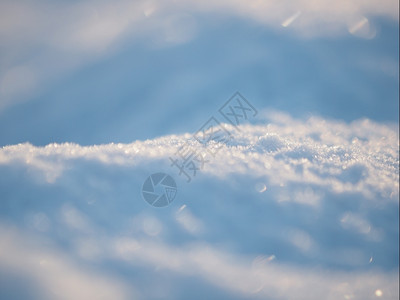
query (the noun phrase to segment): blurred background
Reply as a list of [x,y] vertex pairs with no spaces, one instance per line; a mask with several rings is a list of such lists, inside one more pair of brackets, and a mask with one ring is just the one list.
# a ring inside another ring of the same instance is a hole
[[[261,299],[398,299],[398,225],[399,3],[394,0],[285,1],[255,0],[174,1],[140,0],[92,1],[0,0],[0,211],[0,299]],[[195,182],[188,185],[168,163],[172,139],[183,140],[183,134],[196,132],[238,90],[260,111],[238,140],[232,156],[222,156]],[[141,197],[140,189],[147,176],[158,171],[168,172],[176,179],[179,194],[170,206],[159,210],[149,206]],[[238,146],[260,145],[254,157]],[[290,178],[273,170],[274,166],[293,172]],[[277,137],[258,144],[258,139],[272,133]],[[223,167],[223,163],[242,164],[243,168]],[[266,164],[255,168],[250,162],[261,162]],[[320,170],[311,177],[305,170]]]
[[216,1],[199,4],[194,1],[126,1],[75,1],[71,3],[54,1],[1,1],[1,40],[0,139],[1,145],[29,142],[35,145],[69,141],[86,145],[115,142],[130,142],[137,139],[146,139],[168,134],[196,131],[206,117],[236,91],[240,91],[260,109],[269,108],[283,110],[297,116],[308,116],[312,114],[348,121],[364,117],[379,121],[398,121],[398,1],[339,1],[334,4],[324,1],[249,1]]

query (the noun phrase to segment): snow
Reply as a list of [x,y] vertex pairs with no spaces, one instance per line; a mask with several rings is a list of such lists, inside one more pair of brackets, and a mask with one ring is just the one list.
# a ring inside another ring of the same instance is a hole
[[[2,281],[2,295],[15,297],[15,286],[26,285],[28,292],[20,291],[22,297],[46,299],[57,297],[69,299],[158,299],[163,298],[198,299],[210,298],[243,299],[351,299],[398,299],[398,225],[399,137],[397,129],[391,125],[363,119],[348,123],[320,118],[296,119],[285,113],[274,111],[263,111],[256,124],[246,124],[237,129],[230,125],[224,124],[234,138],[227,143],[207,145],[219,149],[215,157],[209,155],[209,161],[189,184],[168,159],[186,142],[199,151],[208,150],[193,138],[192,133],[163,136],[155,139],[124,144],[109,144],[86,146],[71,143],[55,144],[39,147],[27,143],[7,146],[0,149],[0,163],[2,200],[0,204],[0,261],[2,278],[14,274],[15,280]],[[168,207],[154,208],[141,198],[141,187],[148,175],[163,171],[175,179],[179,190],[175,199]]]
[[[94,1],[2,0],[0,4],[0,299],[296,299],[399,299],[399,67],[398,1],[356,0],[227,1],[135,0]],[[214,131],[210,124],[226,134],[203,144]]]

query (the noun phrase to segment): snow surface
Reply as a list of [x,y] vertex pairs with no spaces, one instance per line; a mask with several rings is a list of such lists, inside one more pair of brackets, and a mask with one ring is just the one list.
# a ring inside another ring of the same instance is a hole
[[[110,144],[87,146],[69,143],[37,147],[27,143],[0,148],[1,195],[0,208],[0,254],[1,298],[62,299],[341,299],[398,299],[398,244],[399,136],[396,127],[364,119],[348,123],[315,117],[304,120],[276,111],[263,112],[257,124],[247,124],[238,128],[224,124],[234,137],[230,142],[210,144],[207,149],[193,138],[191,133],[163,136],[155,139],[124,144]],[[178,193],[173,203],[163,208],[153,208],[141,198],[141,187],[148,175],[164,171],[177,181]],[[207,156],[209,161],[189,184],[168,159],[186,142],[199,152],[219,148],[215,157]]]

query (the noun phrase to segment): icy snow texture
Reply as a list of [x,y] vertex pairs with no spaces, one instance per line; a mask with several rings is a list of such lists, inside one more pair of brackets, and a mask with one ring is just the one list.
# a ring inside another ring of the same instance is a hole
[[[197,150],[205,150],[190,134],[169,136],[126,144],[97,145],[86,147],[74,144],[53,144],[42,147],[24,144],[3,147],[0,151],[1,196],[0,211],[0,275],[5,278],[13,274],[16,279],[1,287],[7,297],[15,297],[14,284],[26,284],[27,292],[16,296],[32,298],[157,299],[167,295],[172,299],[224,299],[375,299],[381,291],[383,299],[398,299],[398,133],[393,127],[362,119],[349,124],[314,117],[304,121],[273,111],[262,124],[241,126],[239,131],[225,124],[234,139],[226,144],[213,144],[208,147],[221,147],[215,157],[209,156],[204,169],[189,183],[171,166],[169,159],[181,145],[188,143]],[[178,183],[178,196],[171,205],[162,209],[151,208],[140,196],[140,188],[147,175],[159,171],[170,173]]]
[[[356,121],[348,125],[344,123],[315,118],[311,118],[306,122],[297,121],[281,113],[269,114],[272,123],[265,125],[247,125],[238,130],[231,125],[223,124],[233,135],[233,140],[223,145],[209,143],[208,148],[215,147],[219,149],[215,158],[210,153],[205,157],[209,162],[203,171],[211,176],[225,176],[231,173],[242,173],[254,176],[267,176],[273,185],[283,185],[290,182],[323,186],[333,192],[359,192],[368,198],[374,198],[377,194],[389,200],[396,201],[398,196],[399,161],[398,152],[398,134],[393,128],[373,122],[368,119]],[[36,147],[28,143],[3,147],[0,152],[0,163],[5,164],[19,163],[43,173],[47,181],[52,182],[70,165],[80,159],[99,162],[107,165],[142,166],[159,159],[164,164],[169,162],[168,157],[173,157],[176,151],[187,143],[195,150],[205,153],[204,146],[198,142],[189,134],[160,137],[154,140],[138,141],[128,144],[116,144],[85,146],[73,144],[51,144],[44,147]],[[176,170],[170,168],[171,174]]]

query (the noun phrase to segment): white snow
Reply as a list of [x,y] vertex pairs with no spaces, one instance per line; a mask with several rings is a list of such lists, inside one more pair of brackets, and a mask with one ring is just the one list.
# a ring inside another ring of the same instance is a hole
[[[0,170],[3,177],[0,232],[0,265],[3,272],[24,275],[15,282],[35,283],[38,289],[36,298],[95,299],[158,299],[167,293],[172,298],[185,298],[193,296],[193,288],[202,297],[242,299],[374,299],[378,296],[387,299],[398,299],[398,266],[395,261],[398,250],[398,219],[395,211],[398,207],[398,182],[399,178],[398,133],[394,127],[365,119],[350,123],[313,117],[307,120],[299,120],[278,112],[268,112],[260,124],[241,126],[239,131],[225,124],[234,137],[232,141],[223,145],[215,157],[211,157],[203,170],[189,183],[171,166],[168,157],[174,154],[179,146],[187,142],[196,149],[205,150],[190,134],[165,136],[156,139],[122,144],[83,146],[67,143],[37,147],[28,143],[6,146],[0,149]],[[166,208],[152,208],[141,198],[140,188],[147,176],[159,170],[174,176],[178,186],[177,198]]]

